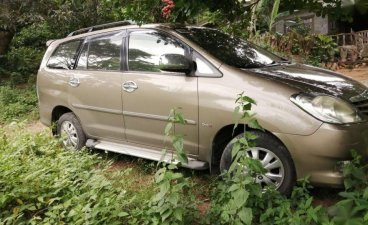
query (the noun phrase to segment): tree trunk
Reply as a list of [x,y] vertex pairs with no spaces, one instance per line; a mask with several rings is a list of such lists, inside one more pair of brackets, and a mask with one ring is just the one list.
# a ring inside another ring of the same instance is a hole
[[14,35],[9,32],[4,31],[0,31],[0,55],[6,54],[5,53],[9,46],[13,36]]

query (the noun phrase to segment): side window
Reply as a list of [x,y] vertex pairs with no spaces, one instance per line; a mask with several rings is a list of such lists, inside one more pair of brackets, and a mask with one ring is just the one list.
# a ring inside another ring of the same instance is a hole
[[198,53],[194,52],[193,53],[193,57],[196,64],[196,70],[195,74],[196,76],[209,77],[221,77],[222,75],[214,66],[207,61],[201,56]]
[[76,40],[72,41],[60,44],[49,59],[47,63],[47,67],[55,69],[73,69],[77,57],[77,53],[80,46],[83,40]]
[[185,55],[185,48],[183,44],[167,35],[156,31],[137,31],[131,33],[129,40],[128,61],[129,71],[139,71],[160,72],[159,63],[161,55],[166,54],[176,54]]
[[105,36],[92,39],[85,43],[81,52],[78,62],[77,69],[98,70],[120,70],[120,56],[122,41],[122,37],[120,33],[116,33],[108,36]]

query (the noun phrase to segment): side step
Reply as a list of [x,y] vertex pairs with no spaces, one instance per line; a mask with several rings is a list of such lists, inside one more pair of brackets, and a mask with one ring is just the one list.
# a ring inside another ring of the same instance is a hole
[[[114,152],[118,153],[137,157],[151,160],[156,161],[160,161],[162,157],[161,152],[135,145],[129,144],[120,144],[111,142],[103,141],[96,141],[88,138],[86,145],[88,147]],[[188,164],[184,164],[181,166],[188,168],[198,170],[203,170],[208,169],[208,162],[199,161],[193,158],[188,157]],[[171,153],[167,153],[163,159],[166,163],[171,161]],[[177,161],[173,163],[178,163]]]

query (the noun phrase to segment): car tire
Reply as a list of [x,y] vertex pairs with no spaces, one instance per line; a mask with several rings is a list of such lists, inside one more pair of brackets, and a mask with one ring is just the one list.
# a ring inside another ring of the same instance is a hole
[[[294,164],[290,154],[284,145],[280,141],[270,134],[260,131],[250,131],[258,137],[255,141],[257,147],[251,148],[247,150],[249,156],[256,159],[260,160],[263,165],[267,171],[264,175],[258,176],[255,178],[257,183],[259,183],[263,186],[270,185],[274,185],[279,192],[286,195],[290,194],[295,184],[296,180],[296,172]],[[226,146],[223,152],[220,162],[220,170],[222,173],[226,170],[228,170],[232,162],[232,158],[231,153],[232,152],[233,140],[231,140]],[[243,133],[235,137],[234,139],[238,139],[244,136]]]
[[74,113],[69,112],[62,115],[59,119],[57,123],[57,134],[61,139],[64,147],[69,149],[78,150],[85,146],[86,141],[86,137],[81,125]]

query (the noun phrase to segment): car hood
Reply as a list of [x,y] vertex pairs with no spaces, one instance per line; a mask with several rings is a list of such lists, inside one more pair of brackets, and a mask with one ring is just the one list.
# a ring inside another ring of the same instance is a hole
[[276,80],[280,82],[285,83],[298,89],[302,92],[309,93],[321,93],[338,97],[350,101],[355,97],[364,93],[368,89],[364,85],[352,79],[331,71],[307,65],[297,64],[287,64],[283,65],[269,66],[253,69],[246,69],[252,72],[259,76],[263,76],[267,79]]

